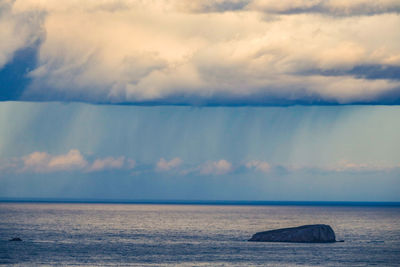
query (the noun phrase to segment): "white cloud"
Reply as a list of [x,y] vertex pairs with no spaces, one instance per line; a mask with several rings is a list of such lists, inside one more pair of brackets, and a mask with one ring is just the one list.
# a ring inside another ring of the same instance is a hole
[[333,172],[388,172],[393,171],[400,170],[400,163],[396,164],[385,162],[359,162],[348,160],[339,160],[330,164],[316,165],[303,165],[299,164],[285,165],[280,166],[291,172],[306,171],[312,171]]
[[391,164],[379,163],[360,163],[344,160],[342,160],[337,163],[330,166],[328,166],[322,167],[322,169],[327,171],[344,172],[362,172],[379,171],[377,172],[386,171],[391,171],[400,168],[400,164],[395,165]]
[[[192,168],[182,168],[183,160],[177,157],[169,160],[162,158],[155,164],[155,168],[145,164],[139,167],[133,174],[135,175],[147,173],[173,171],[177,174],[185,176],[190,175],[224,175],[244,167],[249,171],[255,171],[267,174],[267,173],[285,170],[289,172],[328,172],[332,173],[337,172],[390,172],[400,170],[400,163],[396,164],[385,162],[358,162],[346,160],[342,160],[326,165],[271,164],[265,161],[259,160],[248,161],[243,165],[234,165],[230,162],[224,159],[213,161],[208,161]],[[46,152],[37,151],[19,158],[0,159],[0,169],[1,173],[48,173],[66,171],[79,171],[84,173],[99,172],[109,170],[123,170],[128,171],[136,169],[136,162],[132,159],[126,158],[122,156],[116,157],[95,158],[93,161],[89,161],[83,156],[79,150],[73,149],[64,154],[56,155],[52,155]]]
[[79,169],[85,167],[87,164],[87,162],[78,150],[74,149],[68,152],[68,153],[64,155],[60,155],[52,157],[48,163],[48,167],[51,169],[58,170],[64,170]]
[[53,156],[45,152],[34,152],[22,158],[23,165],[22,171],[26,172],[28,171],[41,173],[42,172],[67,171],[79,170],[85,168],[88,164],[87,162],[79,151],[75,149],[71,149],[67,154]]
[[[125,162],[125,158],[121,156],[117,158],[109,157],[104,158],[95,160],[88,169],[88,171],[100,171],[107,170],[120,169],[124,167]],[[130,169],[134,167],[135,163],[132,161],[130,162],[129,163],[129,167]]]
[[[390,101],[391,92],[396,97],[400,90],[400,80],[382,78],[373,80],[346,72],[357,66],[400,66],[400,36],[397,32],[400,24],[399,1],[389,0],[374,1],[370,0],[344,1],[340,0],[252,1],[226,1],[222,0],[204,1],[180,1],[176,0],[144,1],[113,0],[95,1],[60,1],[18,0],[12,3],[12,16],[25,18],[30,14],[45,14],[43,26],[47,36],[41,44],[37,68],[30,74],[34,82],[24,95],[24,99],[57,100],[73,100],[110,103],[155,103],[224,104],[349,103]],[[11,50],[0,46],[0,55],[9,60],[11,52],[38,35],[36,27],[28,27],[22,41],[16,41]],[[3,40],[17,40],[21,30],[3,33]],[[320,71],[333,71],[342,70],[342,75],[322,75]],[[4,21],[11,24],[12,19],[3,16]]]
[[221,175],[226,174],[232,171],[233,169],[232,165],[229,161],[222,159],[221,160],[212,162],[208,162],[204,164],[200,167],[200,173],[204,175]]
[[173,158],[172,160],[168,161],[163,158],[162,158],[157,162],[156,167],[156,171],[168,171],[172,169],[176,168],[181,165],[182,161],[180,158]]
[[271,171],[271,166],[268,162],[255,160],[253,161],[248,162],[245,164],[246,168],[250,169],[254,169],[260,172],[267,173]]
[[6,164],[0,165],[0,169],[5,169],[17,172],[26,172],[45,173],[63,171],[71,171],[94,172],[108,170],[113,170],[124,169],[129,170],[134,168],[136,163],[131,159],[127,159],[123,156],[115,158],[113,157],[100,158],[94,159],[92,163],[88,162],[79,150],[71,149],[68,153],[59,155],[52,155],[45,152],[34,152],[28,155],[21,157],[20,160],[14,159],[11,161],[6,161]]

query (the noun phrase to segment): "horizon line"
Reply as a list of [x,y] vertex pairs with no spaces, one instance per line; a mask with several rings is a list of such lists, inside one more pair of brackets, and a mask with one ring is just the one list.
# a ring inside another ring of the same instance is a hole
[[273,200],[191,200],[177,199],[173,200],[163,199],[90,199],[45,198],[0,198],[0,203],[20,203],[65,204],[132,204],[155,205],[208,205],[237,206],[362,206],[366,207],[371,206],[400,207],[400,201],[319,201],[285,200],[281,201]]
[[378,107],[382,106],[391,107],[400,107],[400,102],[363,102],[363,101],[344,103],[324,101],[320,102],[310,102],[304,101],[283,103],[261,103],[257,102],[251,103],[242,102],[222,103],[207,103],[171,102],[153,101],[131,102],[103,102],[76,100],[44,99],[36,99],[32,100],[28,99],[5,99],[0,101],[4,103],[8,102],[25,103],[48,103],[71,104],[86,104],[96,106],[126,106],[149,107],[193,107],[197,108],[218,107],[227,107],[231,108],[240,107],[283,107],[281,108],[290,107],[310,107],[314,106],[319,107],[327,107],[350,106],[373,106]]

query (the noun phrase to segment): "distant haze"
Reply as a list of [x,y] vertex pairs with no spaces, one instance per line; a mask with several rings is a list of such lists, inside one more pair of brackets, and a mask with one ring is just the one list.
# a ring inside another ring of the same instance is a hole
[[280,200],[400,201],[400,152],[399,131],[400,108],[380,106],[274,107],[175,107],[101,106],[82,104],[3,102],[0,106],[0,197],[34,197],[112,199]]

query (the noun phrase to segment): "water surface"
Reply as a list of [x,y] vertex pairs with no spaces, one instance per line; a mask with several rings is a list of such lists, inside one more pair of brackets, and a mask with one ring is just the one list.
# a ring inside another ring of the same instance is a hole
[[[363,266],[367,265],[396,266],[400,265],[400,207],[302,206],[185,205],[101,204],[0,203],[0,263],[8,265],[79,265],[105,266],[109,265],[166,266],[304,266]],[[255,232],[284,227],[288,227],[315,223],[330,224],[335,231],[338,240],[343,239],[345,243],[321,244],[273,243],[246,242]],[[8,238],[22,237],[23,242],[9,242]]]

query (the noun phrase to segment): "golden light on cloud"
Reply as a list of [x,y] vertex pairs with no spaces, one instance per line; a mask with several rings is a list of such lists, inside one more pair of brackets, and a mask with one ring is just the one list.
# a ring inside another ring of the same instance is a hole
[[33,81],[21,97],[26,100],[43,100],[82,101],[98,103],[134,103],[216,105],[246,104],[251,105],[347,103],[386,103],[391,101],[390,94],[399,94],[400,81],[386,75],[370,75],[388,68],[400,69],[400,36],[396,34],[400,25],[399,4],[395,1],[321,1],[170,1],[166,0],[153,2],[121,0],[89,1],[19,1],[5,1],[3,20],[14,27],[14,31],[0,33],[3,37],[14,41],[10,47],[0,47],[0,64],[5,64],[15,51],[31,44],[33,40],[40,40],[37,67],[28,74]]

